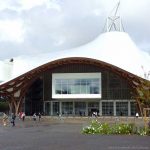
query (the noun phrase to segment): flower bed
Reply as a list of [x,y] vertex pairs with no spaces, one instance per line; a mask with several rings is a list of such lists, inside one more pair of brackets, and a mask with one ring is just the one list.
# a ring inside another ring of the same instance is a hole
[[134,124],[127,124],[123,123],[119,124],[110,125],[107,123],[101,123],[96,120],[93,120],[90,125],[85,127],[82,129],[82,133],[87,134],[99,134],[106,135],[104,134],[108,135],[119,134],[131,135],[135,134],[140,135],[150,135],[150,128],[138,127]]

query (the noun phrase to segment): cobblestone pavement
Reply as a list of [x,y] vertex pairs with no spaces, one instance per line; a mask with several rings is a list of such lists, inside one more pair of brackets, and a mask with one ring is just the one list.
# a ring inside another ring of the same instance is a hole
[[60,120],[56,122],[41,121],[41,122],[29,120],[24,122],[18,120],[16,121],[16,125],[17,126],[13,127],[10,125],[4,128],[0,122],[0,150],[150,150],[150,137],[148,136],[140,136],[134,135],[130,136],[124,135],[126,136],[114,135],[116,136],[94,135],[85,135],[81,133],[81,130],[84,125],[85,127],[85,123],[67,123]]

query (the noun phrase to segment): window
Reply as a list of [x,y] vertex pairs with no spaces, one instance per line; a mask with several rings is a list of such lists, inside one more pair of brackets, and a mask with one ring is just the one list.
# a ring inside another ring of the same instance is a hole
[[113,116],[114,115],[113,102],[102,102],[102,115],[107,116]]
[[75,102],[75,115],[85,116],[86,108],[86,103],[84,102]]
[[116,115],[119,116],[128,116],[128,102],[116,102]]
[[51,115],[51,103],[49,102],[45,102],[45,115]]
[[68,115],[73,114],[73,103],[71,102],[62,102],[62,115]]
[[131,114],[131,116],[135,116],[136,112],[136,102],[130,102]]
[[53,114],[54,116],[59,114],[59,102],[53,102]]
[[101,73],[66,73],[64,74],[53,74],[52,77],[52,88],[53,98],[88,98],[86,97],[93,98],[100,98],[101,96]]

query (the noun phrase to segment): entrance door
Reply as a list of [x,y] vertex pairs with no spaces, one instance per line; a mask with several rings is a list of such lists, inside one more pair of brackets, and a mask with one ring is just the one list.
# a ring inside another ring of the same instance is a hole
[[57,115],[58,116],[60,112],[59,111],[59,102],[53,102],[53,115],[56,116]]
[[73,102],[62,102],[62,115],[66,116],[71,115],[73,115]]
[[99,114],[99,102],[89,102],[88,105],[88,116],[92,116],[93,112],[97,112],[95,113]]
[[49,102],[45,102],[45,115],[51,115],[51,103]]

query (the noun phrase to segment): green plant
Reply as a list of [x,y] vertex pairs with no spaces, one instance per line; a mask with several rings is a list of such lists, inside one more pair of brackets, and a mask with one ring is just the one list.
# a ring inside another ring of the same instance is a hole
[[106,123],[102,124],[96,120],[93,120],[90,125],[91,126],[88,126],[84,128],[83,128],[82,132],[88,134],[99,134],[97,133],[102,134],[109,134],[109,130],[110,132],[109,128],[110,128],[108,124]]
[[134,124],[115,124],[117,125],[113,125],[111,129],[111,133],[114,134],[132,134],[134,131]]
[[150,107],[150,81],[146,80],[141,80],[141,83],[136,86],[135,89],[136,93],[133,94],[133,99],[136,99],[137,101],[138,107],[139,105],[140,112],[143,116],[143,108],[147,108]]
[[140,135],[144,136],[149,135],[150,135],[150,128],[143,128],[141,127],[137,129],[137,134]]
[[144,135],[150,135],[150,128],[146,128],[146,129],[143,127],[138,128],[134,125],[136,124],[115,124],[110,126],[109,124],[105,123],[101,123],[96,120],[93,120],[90,124],[90,125],[83,128],[82,133],[87,134],[125,134],[129,135],[133,134]]

